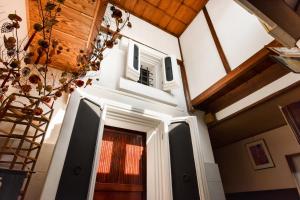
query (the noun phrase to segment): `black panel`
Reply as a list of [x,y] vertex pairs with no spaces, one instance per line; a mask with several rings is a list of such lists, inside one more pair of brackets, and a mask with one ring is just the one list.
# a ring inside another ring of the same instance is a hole
[[173,80],[173,76],[172,65],[171,57],[166,57],[165,59],[165,63],[166,79],[167,81],[171,81]]
[[173,193],[173,200],[200,200],[196,172],[194,158],[193,153],[190,129],[189,125],[186,123],[176,123],[169,126],[170,130],[169,135],[170,153],[171,163],[172,185]]
[[91,103],[86,100],[81,100],[78,110],[70,141],[61,177],[58,190],[56,196],[56,200],[86,200],[87,198],[94,157],[100,119],[100,108]]
[[27,174],[27,172],[23,171],[17,171],[4,169],[0,169],[1,184],[0,191],[0,200],[17,200],[19,195],[20,195],[21,189],[22,186],[25,178],[26,178]]
[[133,57],[134,60],[133,61],[134,69],[137,70],[139,69],[139,48],[135,43],[134,45],[134,59]]

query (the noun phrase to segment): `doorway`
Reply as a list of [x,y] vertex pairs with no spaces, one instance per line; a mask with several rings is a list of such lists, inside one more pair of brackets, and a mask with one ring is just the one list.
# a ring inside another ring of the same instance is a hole
[[122,199],[131,200],[146,200],[146,133],[112,127],[106,126],[105,125],[100,153],[100,158],[94,194],[94,200],[124,200]]
[[297,154],[287,155],[286,157],[290,170],[292,174],[298,190],[298,194],[300,195],[300,153],[295,153]]

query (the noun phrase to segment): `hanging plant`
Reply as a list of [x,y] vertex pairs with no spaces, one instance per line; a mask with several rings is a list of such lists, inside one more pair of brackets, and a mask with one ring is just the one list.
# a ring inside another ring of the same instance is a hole
[[[1,25],[1,33],[4,45],[0,47],[0,119],[2,119],[7,103],[17,100],[13,92],[17,92],[23,96],[36,97],[44,103],[54,102],[65,93],[72,93],[76,87],[85,87],[92,84],[92,79],[83,82],[82,78],[90,71],[95,71],[99,70],[103,59],[103,52],[108,48],[112,48],[117,44],[120,37],[120,33],[123,28],[132,26],[129,21],[130,15],[126,11],[124,16],[122,11],[113,6],[110,7],[111,15],[104,17],[103,22],[106,28],[105,30],[99,30],[99,34],[92,44],[93,50],[81,50],[77,58],[77,66],[73,66],[72,71],[64,71],[58,76],[51,71],[49,66],[53,59],[59,59],[59,55],[64,51],[69,51],[69,49],[64,49],[60,43],[53,36],[52,31],[53,27],[59,23],[57,17],[62,10],[61,5],[65,0],[49,0],[43,5],[41,0],[36,0],[38,7],[41,21],[34,24],[32,33],[25,42],[23,39],[19,38],[20,23],[23,19],[17,13],[8,15],[8,20]],[[42,115],[43,111],[39,108],[30,113]],[[24,104],[24,112],[28,113],[29,106]],[[115,30],[110,29],[115,26]]]

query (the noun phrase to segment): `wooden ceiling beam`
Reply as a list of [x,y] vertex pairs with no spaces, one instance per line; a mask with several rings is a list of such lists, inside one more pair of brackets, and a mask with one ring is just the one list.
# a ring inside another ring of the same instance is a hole
[[234,88],[236,82],[241,82],[237,79],[240,79],[244,77],[242,76],[247,76],[247,73],[251,73],[251,70],[255,70],[256,67],[265,60],[269,56],[271,52],[269,51],[267,47],[274,46],[278,46],[279,44],[278,42],[274,41],[269,44],[259,51],[254,55],[243,63],[238,67],[233,70],[223,78],[221,79],[206,90],[191,101],[193,106],[198,108],[203,109],[204,105],[207,105],[213,100],[221,94],[223,94],[227,92],[229,87],[230,90]]
[[95,16],[94,14],[92,25],[90,31],[89,37],[88,37],[86,49],[90,50],[93,42],[99,32],[99,31],[101,27],[102,21],[105,14],[106,9],[108,4],[108,0],[97,0],[96,7]]
[[207,109],[211,112],[215,113],[221,110],[243,98],[258,90],[262,88],[268,84],[276,80],[289,73],[290,71],[286,68],[276,63],[269,58],[264,62],[260,65],[260,68],[262,69],[258,69],[258,71],[253,73],[253,77],[252,77],[247,80],[247,79],[239,85],[233,89],[229,91],[220,97],[212,101],[207,105]]
[[203,12],[206,19],[207,23],[211,33],[216,46],[224,68],[227,74],[232,71],[231,70],[231,69],[225,54],[223,49],[216,32],[214,26],[212,22],[209,14],[205,6],[203,9]]

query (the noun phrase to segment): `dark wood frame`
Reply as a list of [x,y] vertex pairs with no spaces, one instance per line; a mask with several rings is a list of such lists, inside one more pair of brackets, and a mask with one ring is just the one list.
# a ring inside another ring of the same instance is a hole
[[[279,42],[273,41],[267,45],[247,60],[224,77],[215,83],[210,87],[206,90],[193,99],[192,100],[192,105],[196,108],[200,109],[205,110],[210,107],[209,105],[214,102],[216,98],[230,92],[233,88],[238,86],[237,83],[240,85],[241,81],[242,80],[248,77],[255,72],[262,62],[263,62],[268,58],[271,53],[268,47],[275,46],[279,46]],[[248,89],[243,96],[249,95]],[[288,70],[282,74],[287,74],[289,70]],[[227,104],[229,105],[234,102],[228,102]],[[217,108],[216,111],[217,111],[223,108]],[[280,77],[283,75],[280,73]],[[223,107],[227,107],[224,104]]]
[[[25,114],[21,111],[25,110],[24,106],[20,106],[17,102],[10,100],[5,107],[3,112],[0,118],[0,123],[6,123],[11,125],[8,132],[0,132],[0,138],[4,140],[4,142],[1,146],[0,151],[0,162],[3,166],[0,168],[15,171],[26,172],[27,176],[22,187],[22,190],[20,194],[20,199],[24,200],[31,179],[35,169],[41,149],[45,139],[46,133],[52,117],[53,111],[53,102],[49,104],[43,103],[39,98],[15,93],[14,96],[20,101],[25,104],[30,105],[32,109],[40,107],[44,110],[43,115],[39,116],[29,114]],[[17,133],[15,131],[18,125],[25,126],[24,130]],[[9,145],[12,140],[18,145],[16,147],[12,147]]]
[[295,156],[300,156],[300,153],[293,153],[295,154],[291,154],[285,155],[285,157],[286,159],[290,170],[292,174],[294,180],[297,187],[298,193],[300,197],[300,186],[294,175],[295,170],[296,171],[293,164],[292,158]]
[[213,38],[215,44],[219,55],[221,59],[223,66],[227,74],[231,72],[232,70],[227,59],[223,49],[216,32],[212,22],[209,14],[205,6],[203,9],[203,12],[209,28]]

